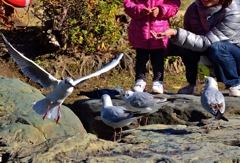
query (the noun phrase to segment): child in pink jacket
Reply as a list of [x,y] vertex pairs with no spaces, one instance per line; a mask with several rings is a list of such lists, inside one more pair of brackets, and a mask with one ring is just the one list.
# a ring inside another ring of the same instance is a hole
[[131,46],[136,49],[136,62],[135,69],[136,73],[135,80],[135,84],[132,91],[142,92],[145,90],[146,84],[146,64],[150,58],[153,70],[152,89],[152,93],[163,93],[163,84],[164,62],[164,52],[167,45],[168,39],[166,38],[159,40],[155,39],[151,34],[150,31],[154,31],[158,33],[170,27],[169,18],[175,16],[179,8],[180,4],[180,0],[124,0],[125,11],[131,18],[131,20],[128,31],[128,38]]

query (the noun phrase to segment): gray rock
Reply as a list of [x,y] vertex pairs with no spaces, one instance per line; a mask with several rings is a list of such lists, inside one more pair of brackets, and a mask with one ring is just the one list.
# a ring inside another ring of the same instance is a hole
[[[240,162],[240,137],[239,133],[240,129],[240,118],[234,118],[232,117],[228,123],[226,122],[221,125],[223,129],[219,130],[207,130],[202,127],[181,125],[165,125],[159,124],[153,125],[149,125],[135,129],[125,130],[123,133],[123,138],[118,144],[111,141],[106,141],[98,138],[92,134],[78,133],[74,135],[49,140],[37,145],[32,145],[27,148],[23,148],[15,153],[14,158],[9,161],[15,161],[17,156],[19,162],[44,162],[85,162],[89,163],[102,162],[110,163],[137,162],[148,162],[153,163],[157,162],[162,163],[196,163],[231,162]],[[210,125],[216,125],[218,121],[211,121]]]
[[[123,132],[123,136],[122,143],[132,143],[136,144],[135,148],[140,147],[141,145],[145,144],[146,148],[137,150],[138,151],[143,154],[146,153],[152,155],[157,154],[170,157],[175,160],[182,162],[212,162],[233,162],[240,159],[240,135],[238,134],[240,130],[239,126],[240,119],[239,117],[235,118],[231,117],[229,122],[222,122],[221,124],[222,130],[217,130],[213,129],[211,130],[207,130],[203,127],[194,126],[178,125],[148,125],[135,130],[128,130]],[[210,126],[217,126],[217,121],[210,121]],[[133,150],[128,153],[134,154],[134,148],[131,149]]]
[[45,119],[45,120],[32,109],[31,105],[33,102],[43,98],[44,97],[40,91],[16,79],[12,79],[0,77],[0,116],[0,146],[7,146],[6,150],[11,152],[17,150],[23,146],[34,145],[42,143],[50,139],[55,139],[60,137],[73,135],[77,133],[86,133],[86,131],[83,127],[79,118],[68,108],[62,105],[62,116],[57,126],[54,120]]

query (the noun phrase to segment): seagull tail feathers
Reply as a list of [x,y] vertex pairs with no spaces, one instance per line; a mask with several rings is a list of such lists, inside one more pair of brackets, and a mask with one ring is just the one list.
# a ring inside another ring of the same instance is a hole
[[48,111],[47,116],[46,117],[50,119],[59,119],[61,116],[61,111],[60,111],[58,106],[55,107]]
[[216,117],[217,120],[220,120],[221,119],[225,121],[230,121],[225,117],[224,116],[220,111],[218,111]]
[[47,99],[44,99],[40,100],[36,102],[34,102],[32,106],[33,110],[35,110],[36,113],[40,115],[44,115],[46,112],[48,107],[49,101]]
[[[32,104],[34,105],[32,106],[36,113],[40,115],[44,115],[46,114],[46,118],[51,119],[59,119],[61,116],[60,105],[55,106],[51,105],[48,99],[46,98],[43,99],[38,101]],[[47,112],[47,114],[45,113]]]
[[230,121],[225,117],[223,115],[221,119],[225,121]]

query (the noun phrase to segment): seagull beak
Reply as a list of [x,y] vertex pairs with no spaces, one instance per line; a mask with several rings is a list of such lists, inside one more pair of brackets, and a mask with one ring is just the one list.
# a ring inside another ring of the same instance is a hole
[[116,95],[113,97],[117,98],[120,98],[120,95]]
[[73,88],[76,89],[76,86],[72,85]]

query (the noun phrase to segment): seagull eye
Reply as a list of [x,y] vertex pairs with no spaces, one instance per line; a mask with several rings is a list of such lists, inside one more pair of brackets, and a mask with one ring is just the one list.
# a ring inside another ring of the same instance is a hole
[[65,80],[65,84],[70,85],[71,85],[70,81],[69,80]]

